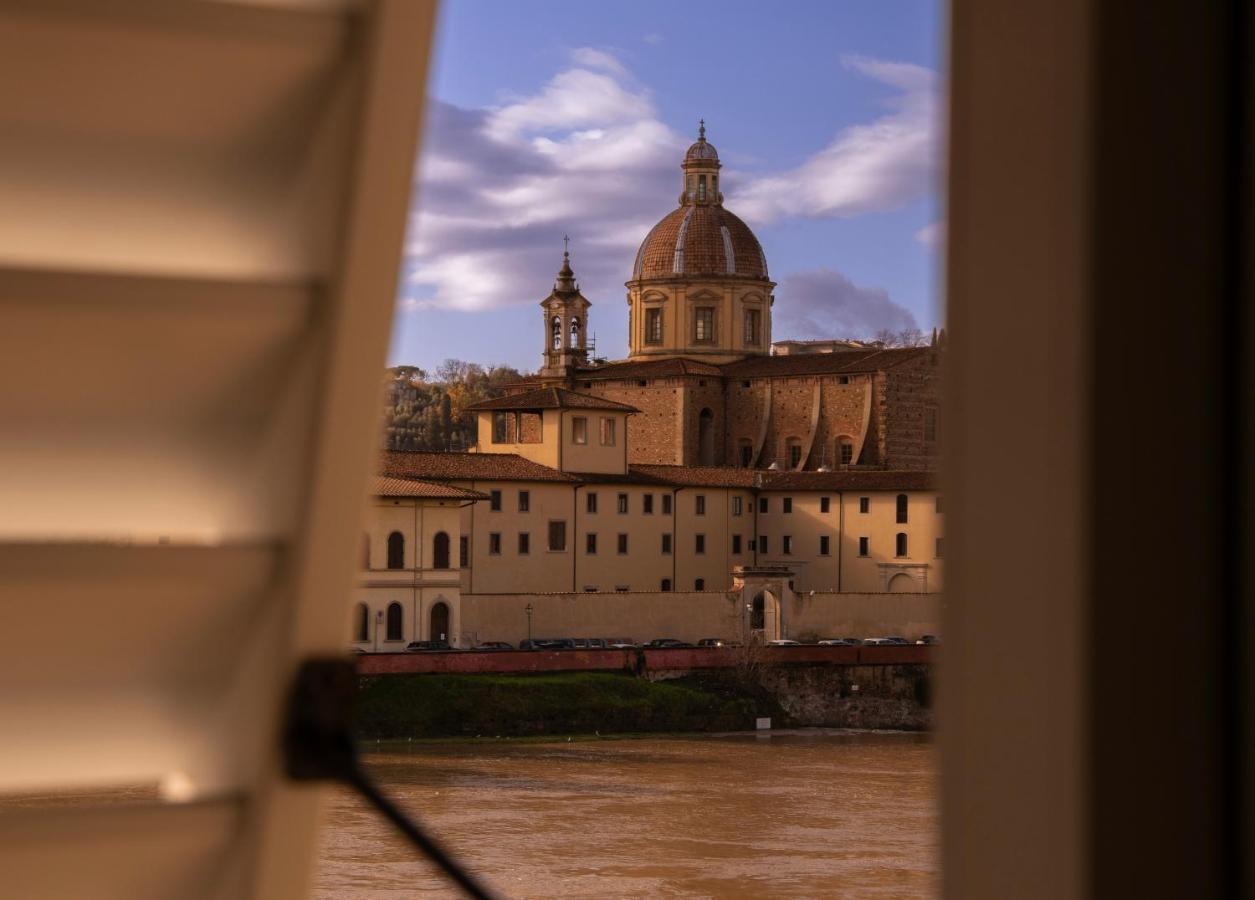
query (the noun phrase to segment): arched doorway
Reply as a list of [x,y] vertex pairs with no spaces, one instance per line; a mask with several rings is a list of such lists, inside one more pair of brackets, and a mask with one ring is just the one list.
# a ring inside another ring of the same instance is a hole
[[449,621],[450,615],[448,606],[445,602],[441,601],[434,604],[430,611],[430,623],[429,640],[449,641]]
[[892,577],[889,582],[888,587],[889,592],[897,593],[904,592],[917,592],[918,588],[916,580],[910,575],[903,572],[899,572]]
[[433,549],[433,568],[438,569],[446,569],[450,568],[450,539],[448,534],[442,531],[436,534],[434,538]]
[[765,593],[759,593],[754,598],[751,605],[750,616],[750,629],[753,631],[763,631],[765,627],[766,615],[765,617],[766,597]]
[[699,414],[698,429],[698,464],[704,466],[713,466],[715,462],[713,411],[708,408],[703,408]]

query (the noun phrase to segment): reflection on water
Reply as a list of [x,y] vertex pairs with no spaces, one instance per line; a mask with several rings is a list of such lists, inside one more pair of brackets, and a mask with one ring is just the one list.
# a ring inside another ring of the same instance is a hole
[[[538,744],[423,744],[411,752],[370,754],[371,771],[405,807],[416,812],[468,866],[508,897],[932,897],[938,888],[935,754],[930,738],[921,735],[824,732],[777,733],[769,738],[750,735]],[[455,895],[383,822],[346,792],[338,791],[331,802],[315,896],[320,900]]]

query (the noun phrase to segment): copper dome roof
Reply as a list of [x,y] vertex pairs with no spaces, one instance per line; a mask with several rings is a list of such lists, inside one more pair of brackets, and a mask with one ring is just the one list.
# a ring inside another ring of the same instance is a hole
[[632,279],[669,278],[680,276],[736,276],[766,279],[768,275],[765,257],[757,238],[745,223],[720,205],[685,204],[665,216],[648,234],[637,253]]

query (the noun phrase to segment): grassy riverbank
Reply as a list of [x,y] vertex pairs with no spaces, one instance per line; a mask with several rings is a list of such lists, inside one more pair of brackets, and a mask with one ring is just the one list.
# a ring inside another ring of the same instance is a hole
[[547,675],[393,675],[365,680],[359,696],[358,713],[359,734],[364,738],[422,738],[456,736],[507,736],[568,734],[727,731],[752,728],[755,716],[771,715],[781,724],[785,715],[770,697],[731,678],[694,677],[653,683],[627,675],[599,673],[566,673]]

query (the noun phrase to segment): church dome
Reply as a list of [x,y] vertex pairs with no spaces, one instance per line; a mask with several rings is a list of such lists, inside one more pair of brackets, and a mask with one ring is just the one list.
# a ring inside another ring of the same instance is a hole
[[750,228],[736,216],[718,204],[705,205],[685,204],[674,210],[651,229],[637,253],[632,279],[669,278],[680,276],[737,276],[761,279],[768,278],[767,264],[760,244]]
[[696,142],[691,145],[686,153],[685,158],[686,161],[697,160],[717,160],[718,156],[717,151],[713,144],[708,143],[703,136]]

